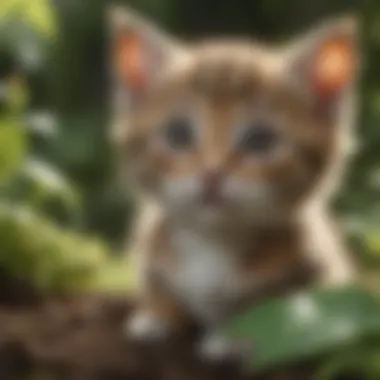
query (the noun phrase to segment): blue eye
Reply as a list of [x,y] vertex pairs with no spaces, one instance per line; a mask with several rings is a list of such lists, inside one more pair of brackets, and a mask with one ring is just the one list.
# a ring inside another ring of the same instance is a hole
[[271,126],[264,123],[254,123],[256,124],[249,125],[243,133],[239,143],[239,148],[244,151],[250,153],[266,153],[275,147],[278,140],[278,136]]
[[179,119],[174,119],[170,121],[165,130],[165,138],[169,146],[174,149],[179,150],[186,150],[192,147],[194,143],[195,138],[194,133],[191,122],[185,118],[182,119],[178,118]]

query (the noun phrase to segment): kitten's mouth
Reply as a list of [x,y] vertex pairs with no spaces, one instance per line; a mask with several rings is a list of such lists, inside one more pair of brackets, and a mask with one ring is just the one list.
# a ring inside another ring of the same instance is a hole
[[224,208],[226,204],[226,200],[221,191],[222,179],[219,172],[211,172],[205,175],[203,188],[201,196],[201,200],[202,206],[214,209],[219,209]]
[[217,208],[219,209],[225,207],[226,203],[226,199],[222,196],[219,190],[215,189],[211,189],[207,188],[208,189],[205,189],[201,197],[201,202],[203,206],[213,208]]

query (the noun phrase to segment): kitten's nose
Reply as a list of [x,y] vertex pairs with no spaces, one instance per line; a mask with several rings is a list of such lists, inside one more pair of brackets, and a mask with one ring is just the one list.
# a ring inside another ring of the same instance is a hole
[[203,202],[209,204],[219,203],[221,199],[220,189],[222,181],[223,176],[221,171],[216,169],[206,170],[203,176]]

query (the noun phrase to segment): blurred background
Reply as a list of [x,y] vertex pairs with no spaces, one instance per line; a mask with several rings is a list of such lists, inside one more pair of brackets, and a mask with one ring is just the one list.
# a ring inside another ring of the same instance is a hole
[[[104,11],[110,0],[0,0],[0,279],[17,276],[41,291],[54,291],[83,289],[124,290],[132,284],[133,273],[129,268],[123,246],[128,237],[128,228],[135,206],[127,188],[122,188],[118,179],[114,155],[108,141],[109,120]],[[360,86],[361,113],[359,126],[360,150],[353,163],[343,191],[335,203],[336,208],[344,223],[365,281],[375,289],[380,285],[380,1],[374,0],[137,0],[124,1],[180,37],[188,39],[213,35],[253,36],[270,41],[281,41],[304,31],[313,23],[332,15],[354,12],[360,16],[364,68]]]

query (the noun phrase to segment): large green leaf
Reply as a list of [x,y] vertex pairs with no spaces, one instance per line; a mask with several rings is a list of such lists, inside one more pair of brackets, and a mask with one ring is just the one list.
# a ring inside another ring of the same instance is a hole
[[316,290],[300,293],[286,298],[273,300],[259,307],[254,308],[234,319],[225,332],[231,339],[250,341],[255,348],[249,367],[255,371],[259,371],[284,364],[291,364],[337,351],[341,348],[354,347],[366,339],[380,336],[380,301],[370,293],[355,287],[349,287],[332,290]]

